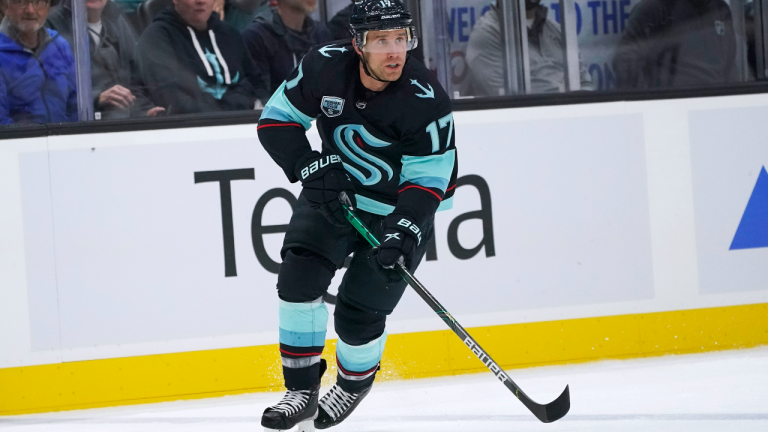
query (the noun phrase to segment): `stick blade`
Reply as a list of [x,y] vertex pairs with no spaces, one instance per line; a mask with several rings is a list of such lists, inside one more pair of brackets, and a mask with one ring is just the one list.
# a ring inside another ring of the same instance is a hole
[[567,386],[558,398],[544,406],[543,418],[537,414],[538,419],[545,423],[551,423],[565,416],[568,412],[570,408],[570,401],[569,386]]

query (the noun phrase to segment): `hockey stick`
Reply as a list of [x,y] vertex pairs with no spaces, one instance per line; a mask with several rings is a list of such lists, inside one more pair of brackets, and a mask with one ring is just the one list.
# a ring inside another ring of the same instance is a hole
[[[570,408],[569,386],[568,385],[559,397],[546,405],[538,404],[523,392],[519,387],[493,360],[451,315],[410,272],[403,263],[398,263],[396,270],[416,292],[446,323],[465,344],[486,366],[539,420],[545,423],[553,422],[565,416]],[[340,193],[340,200],[346,212],[346,218],[367,241],[374,247],[378,247],[380,243],[370,231],[363,221],[358,218],[351,206],[351,202],[344,191]]]

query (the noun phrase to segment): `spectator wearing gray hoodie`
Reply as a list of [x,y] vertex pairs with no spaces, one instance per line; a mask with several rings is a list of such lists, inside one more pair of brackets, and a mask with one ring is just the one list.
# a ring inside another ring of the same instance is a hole
[[[565,42],[558,25],[547,19],[548,9],[539,4],[539,0],[526,0],[526,15],[531,83],[531,93],[549,93],[564,92],[566,71],[564,59]],[[498,5],[495,4],[481,17],[471,32],[466,54],[466,59],[470,70],[471,90],[473,96],[498,96],[504,94],[504,46],[501,28],[501,17]],[[581,90],[595,90],[590,75],[584,64],[580,62],[579,66],[580,72]]]

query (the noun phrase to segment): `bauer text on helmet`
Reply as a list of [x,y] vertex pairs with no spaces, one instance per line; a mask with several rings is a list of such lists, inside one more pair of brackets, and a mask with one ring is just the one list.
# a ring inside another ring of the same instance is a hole
[[[350,19],[350,26],[354,39],[355,46],[363,52],[399,52],[408,51],[416,47],[418,43],[418,39],[415,27],[413,26],[410,12],[406,10],[401,0],[363,0],[355,2],[353,13]],[[374,41],[369,36],[369,31],[386,32],[392,31],[393,35],[385,37],[378,36]],[[404,34],[394,31],[396,30],[404,30]]]

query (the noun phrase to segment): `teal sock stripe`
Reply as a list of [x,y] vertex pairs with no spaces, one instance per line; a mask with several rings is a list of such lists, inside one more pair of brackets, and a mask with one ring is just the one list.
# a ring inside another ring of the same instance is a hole
[[327,307],[323,301],[307,303],[290,303],[279,299],[279,342],[283,344],[298,347],[324,346],[329,315]]
[[336,351],[337,359],[343,368],[349,371],[361,372],[369,370],[378,364],[382,356],[384,350],[387,334],[386,329],[383,334],[378,338],[364,345],[358,346],[352,346],[345,343],[340,339],[337,343]]

